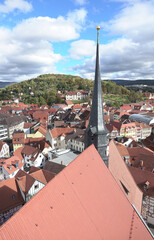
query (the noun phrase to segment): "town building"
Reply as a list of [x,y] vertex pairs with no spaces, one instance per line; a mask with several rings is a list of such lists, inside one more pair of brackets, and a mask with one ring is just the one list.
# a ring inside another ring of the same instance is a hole
[[79,128],[75,129],[74,130],[74,131],[66,135],[65,140],[65,147],[66,149],[70,149],[74,151],[80,152],[80,153],[84,151],[85,147],[85,131],[81,129],[77,129]]
[[80,91],[71,91],[66,93],[66,100],[81,100],[85,99],[85,98],[90,96],[90,92],[86,91],[82,91],[84,90]]
[[33,166],[36,167],[43,167],[45,164],[45,159],[46,159],[42,152],[37,148],[27,145],[25,145],[21,152],[23,156],[24,160],[23,159],[25,166],[25,167],[29,168]]
[[6,142],[0,141],[0,160],[2,158],[6,158],[10,156],[9,146]]
[[67,127],[65,128],[60,128],[48,129],[46,135],[46,140],[50,142],[50,144],[53,149],[58,148],[65,148],[65,136],[71,132],[75,131],[74,130],[73,128]]
[[134,179],[136,183],[142,192],[143,193],[142,210],[142,215],[145,220],[148,224],[154,228],[154,173],[143,169],[130,166],[128,168]]
[[2,175],[3,179],[13,178],[17,173],[20,169],[23,169],[24,165],[21,160],[18,156],[13,156],[11,157],[6,159],[5,157],[3,160],[3,157],[0,161],[0,172]]
[[0,229],[0,239],[5,239],[9,240],[16,239],[40,239],[40,236],[45,239],[71,239],[75,240],[82,239],[94,240],[103,239],[120,239],[124,240],[129,239],[152,240],[153,236],[149,229],[143,221],[135,207],[132,206],[119,187],[114,178],[104,163],[93,145],[91,145],[70,164],[65,168],[52,180],[36,195],[24,206],[7,222]]

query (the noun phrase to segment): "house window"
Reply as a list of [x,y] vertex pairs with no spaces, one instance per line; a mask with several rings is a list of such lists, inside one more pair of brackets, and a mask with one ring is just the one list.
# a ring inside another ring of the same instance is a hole
[[38,184],[34,186],[34,188],[36,191],[39,187],[39,184]]

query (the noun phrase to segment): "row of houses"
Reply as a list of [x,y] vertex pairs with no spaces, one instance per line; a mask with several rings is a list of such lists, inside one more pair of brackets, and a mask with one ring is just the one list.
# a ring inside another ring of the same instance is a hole
[[26,172],[22,170],[19,170],[15,177],[0,182],[0,194],[1,198],[0,205],[0,226],[4,223],[20,209],[27,202],[37,193],[55,176],[55,174],[48,171],[33,167],[29,173]]

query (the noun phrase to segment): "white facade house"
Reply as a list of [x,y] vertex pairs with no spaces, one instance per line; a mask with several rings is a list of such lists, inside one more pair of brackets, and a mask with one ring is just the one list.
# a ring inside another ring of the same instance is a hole
[[28,145],[23,148],[22,153],[24,159],[23,162],[24,160],[24,165],[29,168],[30,167],[34,166],[35,167],[43,167],[45,164],[45,159],[46,159],[43,153],[38,149],[31,146],[28,146]]
[[23,169],[24,164],[23,164],[21,159],[20,159],[16,156],[12,156],[11,158],[5,159],[1,159],[0,162],[0,172],[2,175],[4,180],[5,179],[13,178],[21,168],[22,171]]
[[10,153],[9,152],[9,147],[7,143],[0,141],[0,158],[9,157]]
[[8,138],[8,133],[7,126],[1,123],[0,124],[0,140],[2,141]]
[[84,142],[79,140],[78,138],[78,140],[74,139],[69,139],[69,140],[65,142],[65,147],[68,149],[70,149],[74,151],[83,152],[85,148],[85,143]]
[[88,91],[80,91],[76,92],[74,91],[70,91],[72,92],[67,92],[66,96],[66,100],[81,100],[85,98],[85,97],[89,97],[89,95],[90,95]]

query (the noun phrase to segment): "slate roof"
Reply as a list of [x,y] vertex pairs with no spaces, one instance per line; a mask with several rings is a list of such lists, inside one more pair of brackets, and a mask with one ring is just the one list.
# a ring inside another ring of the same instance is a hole
[[5,119],[1,120],[0,119],[0,123],[5,125],[10,126],[8,127],[14,126],[21,123],[25,121],[26,118],[23,116],[11,116],[7,117]]
[[85,140],[85,131],[81,129],[76,128],[75,131],[72,132],[68,134],[67,135],[65,138],[66,141],[70,140],[68,139],[73,139],[77,141],[84,142]]
[[120,239],[125,240],[129,239],[134,240],[152,240],[152,237],[139,216],[124,195],[120,189],[99,155],[94,146],[90,146],[81,154],[67,167],[62,171],[25,205],[7,222],[0,228],[0,239],[7,240],[16,240],[20,239],[24,240],[45,239],[70,239],[77,240],[81,239],[88,240],[99,240],[103,239],[107,240]]
[[43,169],[54,173],[57,174],[65,168],[65,166],[61,164],[56,163],[52,161],[46,161],[45,166],[44,165]]
[[147,124],[147,125],[154,124],[154,117],[151,117],[147,115],[135,114],[133,114],[129,116],[129,119],[132,121],[143,122]]

